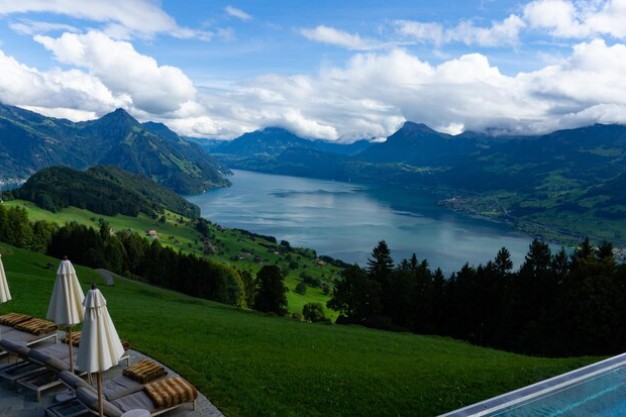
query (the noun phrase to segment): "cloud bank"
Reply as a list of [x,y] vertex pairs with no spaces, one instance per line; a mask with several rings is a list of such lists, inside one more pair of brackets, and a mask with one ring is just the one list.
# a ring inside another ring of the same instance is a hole
[[[0,100],[6,103],[23,106],[51,115],[79,120],[100,116],[118,107],[124,107],[140,119],[162,121],[181,134],[200,137],[232,138],[244,132],[268,126],[282,126],[306,137],[345,141],[386,137],[408,120],[425,123],[441,131],[456,133],[466,130],[485,130],[509,133],[539,133],[597,123],[626,123],[626,46],[621,40],[626,29],[615,22],[624,21],[625,1],[591,1],[574,3],[561,0],[537,0],[523,6],[518,13],[484,27],[466,21],[448,28],[439,24],[408,21],[392,22],[394,30],[415,41],[442,45],[452,42],[488,47],[516,45],[525,30],[545,31],[557,39],[573,39],[570,50],[534,71],[505,74],[483,53],[465,53],[434,63],[407,49],[376,41],[323,25],[299,32],[314,41],[331,44],[355,51],[341,64],[327,64],[309,74],[266,74],[232,83],[220,88],[198,85],[178,67],[166,65],[136,50],[132,43],[102,30],[93,29],[83,32],[72,27],[52,26],[37,21],[21,20],[22,25],[14,29],[30,36],[55,58],[58,67],[45,70],[26,65],[0,50]],[[123,25],[128,31],[153,35],[164,27],[181,28],[158,8],[154,12],[158,22],[139,22],[132,18],[118,18],[115,11],[98,9],[82,12],[64,2],[4,2],[0,0],[0,14],[44,9],[51,13],[63,13],[78,17],[85,12],[93,20]],[[157,7],[152,3],[140,1],[129,7]],[[64,32],[54,36],[53,31]]]

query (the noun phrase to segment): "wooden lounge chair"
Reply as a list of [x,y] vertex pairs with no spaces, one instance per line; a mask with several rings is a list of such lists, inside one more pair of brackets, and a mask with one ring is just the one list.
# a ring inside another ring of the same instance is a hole
[[28,355],[28,360],[32,363],[40,364],[45,367],[42,371],[26,377],[18,379],[19,386],[32,391],[36,394],[37,401],[41,401],[41,395],[46,391],[61,385],[61,382],[58,377],[59,373],[63,371],[69,371],[70,368],[68,355],[64,359],[59,359],[51,354],[49,354],[57,351],[55,350],[49,353],[44,352],[38,349],[31,349]]
[[0,378],[7,380],[13,385],[17,385],[35,392],[39,401],[43,392],[61,384],[58,378],[58,373],[65,370],[69,370],[69,353],[67,345],[59,343],[51,344],[38,348],[29,348],[25,346],[12,343],[6,340],[1,340],[0,344],[5,350],[18,357],[19,361],[11,365],[4,368],[0,371]]
[[[61,343],[56,343],[40,348],[33,348],[29,350],[26,356],[27,363],[40,366],[39,371],[30,373],[26,375],[17,375],[13,376],[19,386],[35,392],[38,401],[40,401],[43,393],[60,385],[62,382],[59,378],[60,373],[70,370],[69,357],[69,350],[67,344]],[[77,363],[77,351],[74,354],[74,363]],[[81,377],[88,374],[85,372],[80,372]],[[127,360],[129,355],[125,355]]]
[[[103,400],[104,415],[107,417],[121,417],[123,413],[136,409],[143,409],[148,411],[152,417],[168,412],[186,404],[191,404],[193,409],[196,410],[197,392],[193,386],[179,377],[170,377],[146,385],[143,390],[137,392],[111,401]],[[149,392],[150,388],[153,384],[184,384],[192,390],[188,395],[181,397],[180,401],[174,402],[167,400],[163,403],[159,404]],[[93,413],[97,415],[99,411],[98,396],[96,390],[92,387],[88,388],[83,387],[76,389],[76,398],[80,402]]]
[[[126,370],[136,367],[137,364],[125,369],[121,375],[111,379],[107,379],[103,381],[103,394],[105,399],[109,401],[113,401],[138,392],[143,390],[146,382],[153,382],[162,379],[168,374],[163,367],[151,361],[142,360],[141,362],[149,362],[160,368],[161,372],[152,373],[148,381],[140,378],[125,376],[131,373]],[[75,391],[81,388],[92,387],[87,382],[77,375],[63,370],[59,375],[59,379],[69,388]]]
[[[53,339],[57,340],[57,326],[52,322],[45,320],[18,313],[9,313],[4,315],[0,316],[0,340],[8,340],[15,343],[22,343],[29,346]],[[6,350],[1,350],[0,355],[6,354]]]
[[45,366],[39,363],[34,363],[27,360],[28,354],[31,349],[21,344],[14,343],[6,339],[2,339],[0,342],[0,347],[1,347],[15,359],[14,361],[10,361],[9,364],[0,369],[0,378],[9,382],[12,386],[16,385],[19,379],[33,375],[45,369]]

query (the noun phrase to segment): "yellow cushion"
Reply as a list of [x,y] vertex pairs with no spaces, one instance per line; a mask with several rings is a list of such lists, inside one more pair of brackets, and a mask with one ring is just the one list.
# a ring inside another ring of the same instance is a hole
[[49,333],[54,331],[58,328],[54,323],[50,321],[37,318],[31,318],[30,320],[22,322],[14,326],[16,329],[28,332],[35,335],[39,335]]
[[[80,340],[82,333],[82,332],[78,331],[80,332],[72,332],[71,337],[71,339],[73,346],[79,346]],[[67,334],[61,339],[63,343],[69,344],[69,338]]]
[[32,316],[24,315],[26,314],[16,313],[9,313],[4,315],[0,316],[0,324],[1,324],[9,326],[14,326],[18,324],[26,321],[32,319]]
[[143,359],[123,370],[123,375],[144,384],[155,380],[167,374],[163,366],[149,360]]
[[155,405],[159,409],[167,408],[184,403],[194,401],[197,397],[198,393],[195,387],[181,377],[173,377],[150,383],[145,385],[144,389]]

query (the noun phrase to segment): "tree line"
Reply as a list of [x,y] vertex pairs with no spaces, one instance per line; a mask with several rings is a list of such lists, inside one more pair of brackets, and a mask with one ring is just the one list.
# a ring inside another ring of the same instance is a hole
[[104,268],[116,273],[142,280],[146,282],[198,297],[238,306],[246,306],[246,291],[251,292],[254,284],[252,280],[244,281],[238,271],[225,265],[190,254],[186,254],[161,245],[158,240],[149,241],[135,232],[124,230],[113,233],[106,222],[102,222],[99,230],[72,222],[60,227],[54,223],[45,221],[30,222],[26,210],[19,206],[7,208],[0,203],[0,240],[17,247],[38,251],[57,258],[67,256],[75,263],[95,268]]
[[503,247],[493,260],[475,267],[467,264],[446,278],[440,269],[431,270],[426,260],[420,261],[415,255],[395,266],[388,247],[383,240],[373,251],[366,268],[352,266],[344,270],[342,277],[336,284],[328,306],[342,313],[336,323],[358,323],[366,326],[446,336],[469,341],[476,344],[528,354],[551,356],[580,355],[602,355],[623,352],[626,347],[626,264],[616,261],[612,244],[605,241],[594,247],[586,238],[570,255],[563,250],[553,253],[548,245],[538,240],[532,242],[520,268],[515,272],[509,251]]
[[[254,278],[248,271],[240,271],[218,262],[191,254],[187,254],[162,245],[158,240],[149,240],[137,233],[127,230],[113,232],[108,223],[101,220],[99,230],[72,221],[61,227],[52,222],[44,221],[30,222],[26,208],[18,206],[8,208],[0,203],[0,241],[19,247],[41,252],[57,258],[67,256],[75,263],[94,268],[103,268],[119,274],[196,297],[203,298],[241,307],[247,307],[281,316],[287,313],[287,288],[284,283],[284,274],[277,265],[264,265]],[[308,303],[303,308],[302,319],[310,321],[327,322],[323,306],[319,303]],[[205,237],[208,232],[208,221],[198,217],[195,228]]]

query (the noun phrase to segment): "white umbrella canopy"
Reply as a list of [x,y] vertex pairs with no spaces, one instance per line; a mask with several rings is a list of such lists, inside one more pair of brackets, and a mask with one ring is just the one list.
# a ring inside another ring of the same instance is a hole
[[11,300],[11,296],[8,285],[0,253],[0,304],[4,303]]
[[78,369],[91,373],[97,372],[98,388],[99,415],[103,417],[102,382],[102,373],[119,363],[120,358],[124,355],[124,349],[108,312],[106,300],[98,289],[93,284],[85,299],[84,304],[86,311],[78,354],[77,363]]
[[4,303],[11,300],[11,296],[8,285],[0,253],[0,304]]
[[74,368],[73,359],[73,353],[72,326],[83,321],[84,311],[83,302],[85,297],[81,287],[75,270],[71,262],[66,258],[60,262],[57,272],[52,295],[50,301],[46,318],[53,321],[58,325],[63,325],[67,326],[70,369],[73,373]]
[[47,314],[47,319],[53,321],[59,325],[66,325],[71,326],[82,322],[84,315],[84,311],[83,302],[85,297],[82,289],[78,281],[78,277],[72,264],[68,259],[63,259],[60,264],[57,271],[56,278]]
[[107,309],[107,304],[105,299],[99,289],[92,285],[92,289],[88,293],[85,299],[84,304],[86,310],[81,339],[78,352],[77,366],[81,371],[92,372],[105,371],[118,364],[120,359],[124,354],[124,349]]

